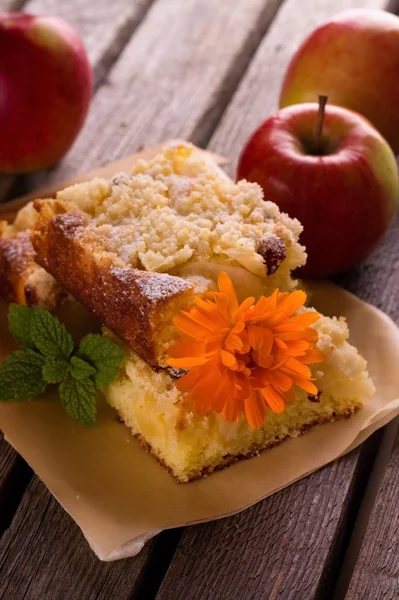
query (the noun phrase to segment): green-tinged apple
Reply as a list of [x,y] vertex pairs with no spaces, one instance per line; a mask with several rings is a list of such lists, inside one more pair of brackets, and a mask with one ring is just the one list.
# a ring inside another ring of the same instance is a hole
[[280,108],[295,104],[310,102],[316,102],[319,94],[327,95],[332,104],[344,106],[363,114],[380,132],[390,144],[395,154],[399,154],[399,17],[381,10],[354,9],[340,13],[330,21],[316,29],[301,45],[292,59],[284,79],[280,97]]
[[344,271],[359,264],[376,246],[391,222],[398,203],[399,183],[396,160],[388,144],[371,124],[359,114],[344,108],[330,105],[326,106],[321,102],[296,105],[283,109],[265,121],[252,135],[243,150],[238,162],[237,179],[245,179],[260,184],[264,191],[265,199],[275,202],[281,210],[299,219],[304,227],[300,240],[306,247],[308,255],[307,265],[300,270],[301,276],[318,277],[327,277]]
[[53,165],[67,152],[80,130],[86,117],[92,91],[92,71],[82,41],[70,25],[58,17],[44,17],[18,13],[0,13],[0,172],[19,173],[42,169]]

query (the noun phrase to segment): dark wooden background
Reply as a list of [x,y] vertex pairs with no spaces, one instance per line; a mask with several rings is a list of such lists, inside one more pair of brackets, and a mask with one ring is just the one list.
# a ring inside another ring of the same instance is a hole
[[[399,599],[399,440],[396,423],[392,423],[350,454],[238,515],[212,523],[164,532],[149,542],[137,557],[112,563],[101,563],[91,551],[78,528],[20,457],[0,438],[0,600],[118,599],[195,600],[325,600]],[[397,13],[399,1],[367,0],[33,0],[0,0],[0,10],[22,10],[36,14],[57,14],[70,21],[82,35],[95,71],[96,89],[88,121],[67,158],[49,172],[23,178],[1,177],[0,197],[4,200],[46,184],[54,183],[170,137],[182,137],[232,158],[232,166],[249,133],[266,117],[276,110],[279,87],[290,57],[308,32],[335,13],[350,7],[384,8]],[[399,224],[397,220],[382,244],[361,268],[340,278],[340,283],[399,322]]]

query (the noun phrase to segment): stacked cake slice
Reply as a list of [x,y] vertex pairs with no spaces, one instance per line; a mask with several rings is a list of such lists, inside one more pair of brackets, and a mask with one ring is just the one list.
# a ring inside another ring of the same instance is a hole
[[151,160],[138,162],[131,174],[123,174],[110,181],[99,179],[66,188],[53,200],[36,200],[34,206],[39,218],[34,218],[31,238],[40,270],[91,310],[105,326],[104,333],[123,347],[126,359],[117,378],[106,391],[106,398],[146,449],[152,452],[180,481],[188,481],[303,432],[312,425],[351,415],[373,391],[364,360],[347,341],[348,330],[344,320],[324,317],[302,307],[305,296],[290,272],[305,263],[306,254],[298,239],[302,228],[299,222],[279,212],[277,206],[264,200],[258,185],[242,181],[235,184],[220,169],[189,144],[166,149]]

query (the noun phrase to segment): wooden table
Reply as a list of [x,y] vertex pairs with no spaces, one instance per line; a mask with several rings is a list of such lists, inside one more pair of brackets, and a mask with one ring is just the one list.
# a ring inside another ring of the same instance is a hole
[[[0,437],[0,598],[6,600],[116,599],[197,600],[228,600],[399,599],[399,439],[394,422],[350,454],[239,515],[208,524],[164,532],[149,542],[137,557],[113,563],[101,563],[90,550],[78,528],[20,457]],[[68,0],[0,0],[0,9],[59,14],[71,22],[82,35],[95,70],[96,90],[87,124],[66,159],[52,171],[18,180],[7,178],[1,180],[2,197],[61,180],[170,137],[182,137],[232,158],[232,164],[251,130],[276,109],[279,86],[289,58],[305,35],[321,22],[344,8],[364,6],[398,10],[399,4],[380,0],[111,0]],[[349,289],[399,321],[399,223],[397,219],[381,246],[359,270],[353,271],[339,281]]]

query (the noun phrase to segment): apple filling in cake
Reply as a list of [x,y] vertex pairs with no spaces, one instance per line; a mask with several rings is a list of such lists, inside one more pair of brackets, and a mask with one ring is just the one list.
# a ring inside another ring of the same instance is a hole
[[58,193],[55,200],[34,202],[39,215],[32,238],[38,263],[103,322],[107,334],[125,349],[125,361],[115,381],[105,391],[106,398],[140,442],[166,466],[180,482],[186,482],[297,435],[316,424],[352,415],[373,392],[373,385],[367,373],[366,362],[348,342],[348,329],[345,320],[325,317],[303,306],[306,296],[290,273],[306,261],[306,252],[299,242],[301,223],[280,212],[277,206],[264,200],[260,186],[244,181],[234,183],[212,162],[190,145],[168,148],[149,161],[139,161],[130,175],[121,174],[110,181],[99,179],[69,187]]
[[107,401],[117,412],[145,448],[170,470],[178,481],[186,482],[228,465],[240,458],[253,455],[276,444],[289,437],[296,437],[311,426],[349,416],[361,407],[361,400],[370,397],[375,390],[367,372],[365,361],[347,340],[349,334],[347,325],[344,319],[321,317],[314,326],[319,333],[317,346],[325,353],[325,360],[311,369],[317,381],[318,394],[314,397],[302,390],[296,390],[295,401],[287,403],[284,412],[277,414],[268,407],[264,425],[257,429],[252,428],[243,418],[236,422],[229,422],[220,414],[211,411],[206,414],[199,414],[186,405],[183,394],[176,387],[175,382],[180,373],[170,368],[156,372],[144,361],[125,347],[125,362],[116,381],[105,391]]

